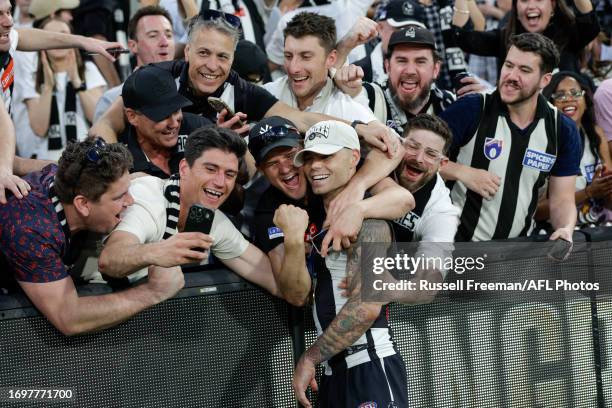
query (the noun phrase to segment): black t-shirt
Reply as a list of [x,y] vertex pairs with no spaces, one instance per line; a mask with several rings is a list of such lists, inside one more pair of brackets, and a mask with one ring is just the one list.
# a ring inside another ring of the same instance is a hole
[[188,63],[183,60],[174,60],[155,64],[155,65],[172,73],[173,77],[178,78],[178,87],[179,93],[188,98],[194,104],[183,109],[183,111],[194,113],[205,117],[216,123],[217,112],[208,104],[207,98],[210,96],[219,97],[227,90],[233,94],[234,107],[234,112],[242,112],[247,114],[247,121],[258,121],[262,119],[267,111],[279,100],[263,88],[253,84],[241,78],[236,72],[232,70],[224,84],[211,94],[206,96],[197,96],[189,85],[188,72]]
[[284,236],[281,230],[274,225],[273,218],[276,210],[281,204],[293,205],[301,208],[305,208],[304,200],[295,201],[290,198],[273,186],[270,186],[262,195],[255,210],[253,223],[254,237],[254,244],[266,254],[284,241]]
[[164,179],[168,178],[171,174],[178,173],[178,165],[180,161],[184,156],[184,149],[185,143],[189,135],[195,130],[204,126],[210,125],[211,121],[201,116],[189,113],[183,113],[183,119],[179,133],[177,143],[171,155],[169,162],[170,174],[166,174],[164,171],[148,160],[137,141],[135,130],[133,126],[129,125],[124,133],[119,136],[119,142],[124,143],[128,148],[133,157],[133,166],[130,172],[144,172],[150,175]]

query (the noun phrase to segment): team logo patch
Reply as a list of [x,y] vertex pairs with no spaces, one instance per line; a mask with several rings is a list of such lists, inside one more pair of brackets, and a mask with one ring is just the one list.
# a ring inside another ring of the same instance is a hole
[[587,182],[590,183],[592,182],[594,175],[596,166],[593,164],[591,165],[586,165],[585,168],[585,172],[584,176]]
[[556,156],[541,152],[531,149],[527,149],[522,162],[523,166],[532,168],[539,171],[546,172],[550,172],[550,171],[556,160]]
[[377,403],[372,401],[368,402],[366,402],[359,405],[357,408],[377,408]]
[[411,26],[411,27],[408,28],[405,33],[405,37],[415,38],[416,33],[415,32],[415,28]]
[[500,156],[502,152],[503,140],[500,140],[492,138],[485,138],[484,151],[484,155],[490,160],[495,160]]
[[282,231],[279,227],[273,226],[275,227],[269,227],[268,229],[268,233],[269,239],[273,239],[281,237],[284,237],[284,235]]
[[407,1],[403,3],[402,8],[403,14],[406,16],[412,16],[414,13],[414,6],[409,2]]
[[330,129],[329,124],[325,123],[326,124],[319,124],[314,126],[310,128],[306,137],[307,140],[310,141],[314,140],[316,138],[323,138],[327,139],[329,137],[329,133]]

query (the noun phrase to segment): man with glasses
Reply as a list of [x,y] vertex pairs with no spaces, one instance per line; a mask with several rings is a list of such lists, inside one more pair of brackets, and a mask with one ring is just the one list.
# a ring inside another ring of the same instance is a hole
[[[333,199],[339,195],[356,172],[360,154],[360,145],[356,132],[348,125],[335,121],[323,121],[312,127],[305,135],[304,146],[294,157],[295,166],[301,167],[315,195],[320,199],[309,203],[308,212],[294,206],[283,205],[276,211],[275,222],[284,234],[285,255],[281,277],[289,272],[295,274],[291,279],[280,283],[281,294],[287,289],[283,285],[293,286],[302,285],[305,298],[312,289],[314,296],[313,316],[317,326],[319,337],[304,353],[297,364],[294,375],[293,386],[298,401],[305,407],[312,407],[305,394],[308,384],[315,388],[315,366],[323,362],[324,372],[319,389],[319,407],[355,407],[359,406],[408,407],[406,371],[402,358],[396,351],[389,328],[386,307],[379,303],[363,301],[361,297],[361,256],[385,256],[392,239],[392,230],[386,222],[376,219],[384,216],[386,206],[377,195],[364,199],[372,204],[372,211],[350,240],[356,244],[347,250],[329,252],[324,258],[321,249],[323,233],[311,236],[313,241],[307,267],[304,255],[304,232],[311,222],[318,231],[323,231],[323,221]],[[348,298],[342,296],[337,286],[345,279],[349,281]]]
[[[240,21],[238,17],[213,10],[207,10],[190,21],[189,40],[185,52],[185,60],[161,63],[157,65],[171,72],[173,76],[178,79],[177,84],[180,93],[192,101],[192,106],[185,111],[200,114],[226,127],[235,128],[240,120],[258,121],[265,117],[278,116],[290,119],[301,131],[305,131],[312,125],[329,117],[311,112],[302,112],[279,101],[267,91],[241,78],[231,69],[235,48],[240,36]],[[122,131],[125,125],[122,113],[122,102],[119,98],[91,129],[90,133],[99,135],[110,141],[115,141],[118,133]],[[355,123],[354,125],[359,134],[367,143],[384,151],[398,143],[391,138],[386,127],[377,122],[372,122],[367,124]],[[222,99],[236,114],[227,121],[226,117],[228,112],[224,109],[217,118],[217,113],[208,102],[208,97],[216,97]],[[235,130],[239,133],[246,133],[249,126],[245,125]]]
[[[275,275],[283,279],[292,279],[290,274],[280,274],[285,250],[283,243],[283,232],[274,224],[274,213],[282,204],[305,208],[315,197],[308,193],[306,178],[302,168],[294,165],[293,158],[301,145],[302,137],[291,121],[278,117],[270,117],[261,121],[251,129],[249,136],[249,149],[256,161],[258,168],[270,186],[259,196],[252,223],[252,229],[255,244],[268,255]],[[366,190],[374,185],[378,185],[381,198],[385,203],[382,208],[387,218],[392,219],[404,214],[413,206],[412,196],[403,193],[402,189],[385,176],[391,173],[402,158],[401,150],[395,159],[380,158],[375,150],[370,153],[357,173],[334,202],[328,218],[330,230],[326,235],[323,246],[326,253],[329,243],[339,250],[344,239],[344,245],[348,246],[348,235],[355,234],[370,210],[369,203],[361,200]],[[288,302],[297,305],[304,305],[303,285],[296,285],[297,291],[289,290],[282,294]],[[314,224],[309,224],[307,234],[316,235],[321,229]]]
[[134,202],[128,190],[130,182],[128,170],[131,165],[131,156],[123,144],[107,145],[101,140],[90,139],[83,142],[68,144],[59,161],[59,165],[51,164],[39,172],[32,173],[24,178],[31,187],[30,194],[21,200],[9,194],[8,204],[0,206],[0,258],[4,258],[5,265],[0,268],[0,277],[7,278],[11,275],[25,293],[36,308],[63,334],[70,335],[100,330],[116,325],[145,309],[173,296],[182,288],[184,281],[180,268],[149,268],[149,280],[139,287],[107,295],[79,297],[70,274],[70,266],[76,258],[84,231],[108,233],[118,224],[124,210]]
[[555,230],[550,238],[571,241],[576,218],[574,198],[576,175],[580,174],[579,164],[581,155],[580,139],[575,123],[549,104],[539,92],[550,82],[553,70],[559,63],[559,53],[553,42],[541,34],[525,33],[513,37],[501,72],[497,90],[491,94],[466,96],[460,99],[440,114],[454,132],[449,164],[440,169],[444,178],[451,181],[451,196],[453,203],[461,209],[460,223],[456,239],[463,241],[474,241],[511,238],[529,235],[534,227],[533,217],[538,199],[538,192],[547,179],[551,224]]
[[415,208],[392,223],[395,239],[399,242],[411,242],[415,241],[443,243],[448,242],[453,242],[459,220],[458,215],[458,210],[451,202],[449,192],[438,172],[442,168],[449,162],[446,155],[452,141],[452,134],[445,122],[434,116],[426,114],[420,114],[408,121],[403,144],[405,151],[404,157],[400,165],[395,169],[395,175],[400,185],[412,193],[415,199]]

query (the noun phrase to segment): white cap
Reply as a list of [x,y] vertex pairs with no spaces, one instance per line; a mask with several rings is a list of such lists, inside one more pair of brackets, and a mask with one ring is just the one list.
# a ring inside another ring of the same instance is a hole
[[345,123],[332,120],[318,122],[308,130],[304,138],[304,149],[299,151],[294,158],[294,165],[299,167],[303,165],[303,156],[304,152],[312,152],[324,155],[331,155],[339,151],[343,148],[360,150],[360,145],[357,133],[352,127]]

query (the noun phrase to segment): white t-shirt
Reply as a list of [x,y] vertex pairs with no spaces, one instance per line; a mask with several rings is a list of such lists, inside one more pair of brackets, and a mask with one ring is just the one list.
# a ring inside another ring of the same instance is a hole
[[[269,60],[278,65],[283,65],[284,55],[284,36],[283,32],[288,22],[297,14],[303,12],[308,12],[317,13],[335,19],[337,36],[338,40],[342,38],[352,27],[358,18],[365,15],[372,2],[371,0],[335,0],[331,2],[333,3],[320,6],[298,8],[287,13],[281,17],[266,46],[266,52]],[[267,28],[271,28],[269,22]]]
[[459,224],[459,217],[460,213],[459,208],[454,206],[450,198],[450,192],[439,174],[438,173],[435,186],[419,220],[414,231],[414,241],[433,242],[454,242],[455,235]]
[[[306,108],[305,111],[325,114],[349,121],[359,120],[366,123],[377,120],[369,108],[354,100],[349,96],[345,94],[334,85],[332,80],[328,78],[326,85],[315,98],[312,105]],[[262,86],[281,101],[292,107],[297,109],[298,105],[297,100],[290,87],[288,82],[288,78],[286,75],[276,80]]]
[[[68,82],[68,76],[66,72],[57,72],[55,75],[55,86],[57,102],[60,111],[60,128],[62,140],[62,144],[66,146],[66,136],[65,131],[64,116],[61,112],[62,107],[64,106],[66,94],[66,86]],[[98,69],[94,63],[90,61],[85,61],[85,81],[88,90],[99,87],[106,87],[106,82]],[[89,126],[77,92],[76,114],[77,140],[82,140],[86,139]],[[43,142],[38,146],[37,155],[38,159],[58,160],[61,155],[62,150],[49,151],[47,140],[45,137]],[[22,99],[26,100],[40,97],[35,88],[35,77],[30,78],[24,78],[24,85]]]
[[[145,176],[131,180],[130,193],[135,201],[133,205],[127,208],[123,214],[121,221],[115,230],[128,232],[136,236],[142,244],[162,241],[164,235],[167,220],[166,209],[169,203],[164,196],[164,191],[167,181],[151,176]],[[212,254],[221,260],[236,258],[243,254],[249,244],[226,216],[220,210],[216,210],[210,234],[214,240],[211,249]]]

